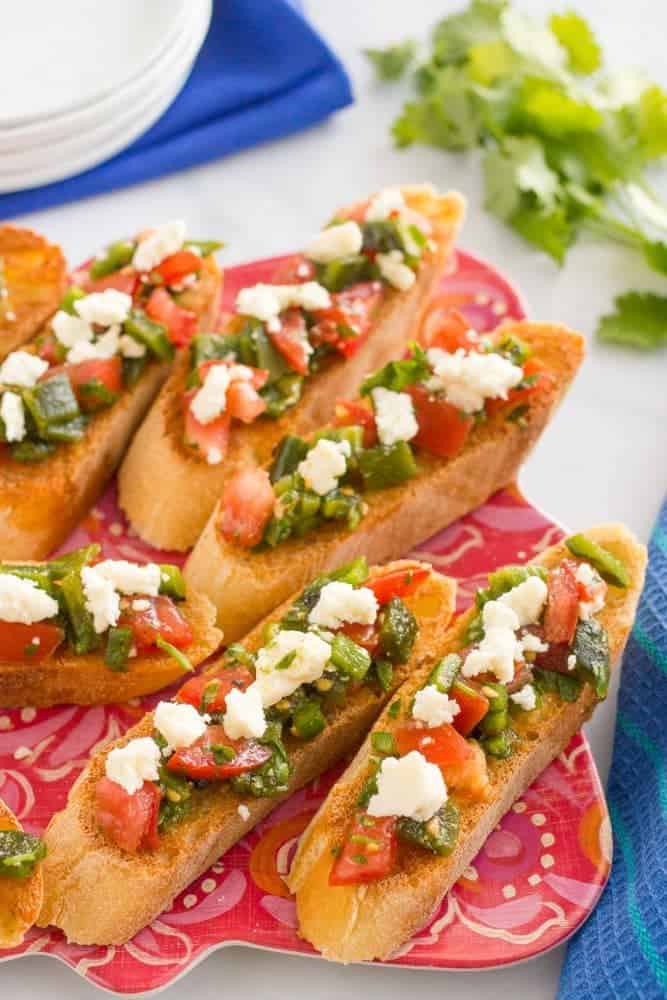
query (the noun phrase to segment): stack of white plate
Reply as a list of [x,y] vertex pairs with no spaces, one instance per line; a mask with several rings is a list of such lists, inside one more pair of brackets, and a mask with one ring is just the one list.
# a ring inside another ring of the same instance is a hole
[[3,30],[4,45],[0,69],[0,193],[16,191],[67,178],[102,162],[127,147],[160,117],[182,88],[206,36],[212,12],[212,0],[112,0],[108,4],[93,0],[66,0],[58,3],[41,0],[16,0]]

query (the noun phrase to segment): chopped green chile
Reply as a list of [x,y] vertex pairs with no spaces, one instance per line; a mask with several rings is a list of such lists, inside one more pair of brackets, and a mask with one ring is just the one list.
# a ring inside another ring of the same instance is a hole
[[192,672],[194,668],[187,656],[179,649],[158,635],[155,641],[155,645],[173,659],[184,673]]
[[399,441],[392,445],[380,445],[366,449],[359,455],[359,468],[364,481],[365,488],[369,490],[378,490],[401,484],[417,474],[417,465],[411,447],[407,441]]
[[104,660],[107,667],[114,671],[123,672],[127,670],[129,658],[133,643],[133,634],[130,628],[122,626],[120,627],[112,627],[108,634]]
[[37,865],[46,855],[46,846],[41,839],[24,832],[16,830],[0,830],[0,876],[19,880],[27,878],[33,873]]
[[424,351],[416,344],[410,344],[410,357],[402,360],[389,362],[381,369],[365,379],[361,387],[361,395],[369,395],[373,388],[382,387],[396,392],[400,392],[409,386],[420,382],[429,377],[432,373]]
[[326,721],[320,705],[317,701],[305,701],[295,712],[293,718],[293,730],[295,735],[304,740],[311,740],[321,733],[324,729],[326,725]]
[[214,240],[187,240],[183,243],[185,248],[191,248],[199,252],[203,259],[223,248],[225,244],[222,242]]
[[462,662],[461,657],[453,653],[445,656],[436,664],[428,678],[427,685],[434,685],[441,693],[445,694],[449,692],[459,673]]
[[335,637],[332,644],[331,661],[334,666],[345,675],[356,681],[360,681],[364,679],[371,665],[371,657],[367,650],[342,633],[338,633]]
[[174,348],[167,334],[167,330],[162,324],[154,322],[140,310],[132,310],[123,325],[124,333],[131,336],[146,347],[148,351],[160,360],[171,360],[174,355]]
[[11,455],[14,460],[26,464],[33,464],[46,460],[55,450],[55,444],[50,442],[25,440],[11,446]]
[[393,664],[388,660],[385,659],[375,660],[375,671],[378,683],[382,691],[386,693],[391,687],[393,679]]
[[316,266],[316,281],[332,293],[340,292],[345,288],[353,284],[369,281],[379,277],[379,272],[369,257],[364,254],[358,254],[336,259]]
[[58,443],[70,443],[80,439],[84,434],[89,422],[85,416],[81,415],[65,423],[58,423],[50,425],[45,432],[45,436],[49,442]]
[[136,247],[136,242],[123,240],[114,242],[107,247],[104,255],[93,261],[89,271],[90,277],[95,280],[105,277],[131,263]]
[[460,823],[460,816],[459,811],[455,804],[448,800],[435,815],[426,821],[418,821],[405,817],[399,817],[396,826],[398,837],[406,842],[426,849],[437,855],[445,856],[451,853],[457,841]]
[[607,631],[594,619],[580,620],[577,625],[573,645],[573,652],[576,658],[576,670],[578,675],[592,684],[598,697],[605,698],[608,692],[610,673],[610,657]]
[[85,404],[85,409],[93,411],[111,406],[119,397],[118,393],[111,391],[100,379],[94,378],[87,382],[83,383],[78,386],[78,391]]
[[512,755],[513,749],[514,737],[510,729],[507,728],[500,733],[488,736],[482,740],[481,744],[486,754],[499,759],[506,759]]
[[288,789],[288,784],[290,773],[290,764],[280,734],[280,725],[272,724],[259,742],[272,747],[273,755],[267,762],[256,769],[236,776],[231,779],[231,786],[240,796],[271,797],[285,793]]
[[292,435],[286,435],[276,448],[270,472],[271,482],[275,484],[285,476],[288,476],[295,472],[298,465],[305,457],[308,451],[308,444],[302,438]]
[[380,614],[379,640],[381,649],[386,657],[393,663],[405,663],[409,659],[417,634],[418,629],[415,617],[399,597],[394,597],[383,608]]
[[75,303],[86,296],[86,292],[78,286],[71,286],[65,293],[59,307],[63,311],[71,315],[77,315],[75,307]]
[[160,580],[159,593],[180,601],[186,598],[186,585],[185,580],[181,571],[178,567],[172,564],[159,564],[160,574]]
[[540,693],[554,693],[565,702],[575,702],[580,695],[583,683],[576,673],[561,674],[557,671],[533,669],[533,681],[536,688]]
[[95,632],[92,616],[85,606],[85,598],[80,573],[76,570],[72,570],[61,580],[60,585],[67,612],[69,628],[68,633],[68,639],[75,653],[80,654],[90,652],[99,648],[101,640],[99,635]]
[[565,544],[572,554],[589,562],[600,574],[605,581],[620,588],[627,588],[630,578],[625,564],[608,550],[583,534],[576,534],[566,539]]
[[39,383],[33,389],[24,389],[22,393],[23,402],[36,427],[38,434],[43,437],[52,425],[65,423],[80,415],[80,409],[69,378],[66,373],[60,372]]
[[385,755],[393,755],[397,754],[397,748],[392,732],[375,731],[371,733],[371,746],[374,752]]

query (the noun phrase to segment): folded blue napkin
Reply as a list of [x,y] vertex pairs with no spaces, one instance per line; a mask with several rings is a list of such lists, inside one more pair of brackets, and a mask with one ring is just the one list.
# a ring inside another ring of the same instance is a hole
[[611,877],[596,910],[570,944],[560,982],[558,1000],[632,1000],[656,1000],[667,997],[667,500],[661,512],[650,543],[647,580],[624,658],[612,767],[607,796],[615,842],[615,854]]
[[7,218],[129,185],[182,169],[310,126],[353,101],[351,87],[341,63],[301,15],[297,4],[282,0],[215,0],[210,30],[184,89],[154,126],[127,149],[102,165],[61,182],[0,196],[0,218]]

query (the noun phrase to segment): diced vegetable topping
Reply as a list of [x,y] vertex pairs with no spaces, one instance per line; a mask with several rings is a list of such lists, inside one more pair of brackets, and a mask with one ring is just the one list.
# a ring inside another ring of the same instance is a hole
[[27,878],[32,875],[37,865],[46,855],[46,846],[42,840],[27,833],[17,830],[0,830],[0,877],[4,877],[18,880]]
[[566,539],[565,543],[570,551],[576,556],[589,562],[600,574],[604,580],[613,585],[624,588],[629,585],[629,575],[626,567],[620,559],[594,541],[583,534],[577,534]]

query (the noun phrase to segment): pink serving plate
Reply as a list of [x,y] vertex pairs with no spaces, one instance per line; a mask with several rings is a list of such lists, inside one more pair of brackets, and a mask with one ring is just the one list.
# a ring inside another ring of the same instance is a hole
[[[610,824],[600,781],[585,737],[581,733],[515,804],[425,928],[387,964],[465,970],[498,967],[531,958],[561,943],[585,920],[595,906],[608,876],[611,858]],[[297,839],[342,768],[338,767],[289,799],[175,900],[174,905],[124,947],[86,947],[67,944],[60,931],[33,929],[21,947],[2,954],[4,960],[38,952],[58,958],[96,986],[121,994],[136,994],[165,987],[213,951],[232,942],[294,953],[313,954],[311,947],[297,937],[294,904],[284,882]],[[96,747],[126,730],[160,695],[122,705],[0,711],[0,794],[30,832],[41,833],[53,812],[64,806],[69,788]],[[504,563],[527,560],[564,535],[562,529],[533,507],[514,487],[494,495],[485,505],[424,543],[417,551],[439,570],[460,579],[459,609],[465,608],[487,572]],[[462,308],[476,329],[489,330],[504,317],[522,318],[524,312],[516,292],[491,268],[465,254],[458,254],[438,293],[438,305]],[[93,540],[101,542],[106,557],[150,560],[157,554],[132,534],[117,507],[113,484],[62,549],[66,550]],[[269,259],[226,271],[224,308],[231,308],[238,288],[270,278],[278,261]],[[170,553],[160,553],[161,561],[173,558]]]

